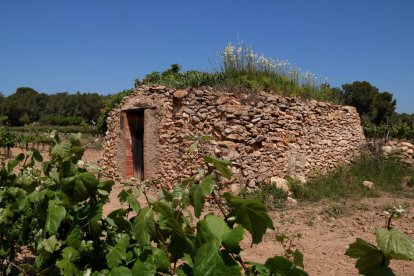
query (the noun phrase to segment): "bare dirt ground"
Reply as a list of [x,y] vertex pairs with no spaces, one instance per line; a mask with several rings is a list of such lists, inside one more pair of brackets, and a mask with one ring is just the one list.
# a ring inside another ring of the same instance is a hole
[[[283,233],[288,236],[301,234],[302,238],[294,243],[294,248],[299,249],[304,255],[305,270],[311,275],[359,275],[354,266],[356,261],[344,255],[349,244],[355,242],[356,238],[362,238],[375,244],[375,228],[384,226],[386,221],[383,211],[394,205],[407,205],[405,215],[400,220],[396,220],[393,225],[404,231],[407,235],[414,239],[414,199],[400,198],[384,194],[380,197],[334,203],[326,201],[310,204],[301,204],[290,206],[285,209],[272,210],[269,212],[276,229],[267,232],[261,244],[250,247],[251,240],[248,234],[243,242],[244,254],[243,258],[250,261],[263,262],[276,254],[281,255],[284,251],[282,245],[275,240],[278,233]],[[414,262],[398,261],[391,261],[391,266],[396,275],[414,276]],[[110,197],[110,201],[104,208],[104,213],[108,214],[111,210],[121,207],[116,195],[125,187],[118,183],[114,187]],[[83,160],[96,164],[102,157],[102,151],[96,150],[86,150]],[[206,212],[219,212],[209,206]],[[156,197],[156,193],[153,190],[149,196]]]
[[[271,230],[266,233],[262,243],[250,247],[251,239],[248,233],[242,244],[244,251],[244,260],[264,263],[266,259],[277,255],[283,255],[284,250],[282,245],[275,240],[279,232],[289,236],[301,234],[302,238],[294,241],[294,249],[299,249],[304,255],[304,262],[305,270],[311,275],[329,276],[334,275],[358,275],[355,265],[356,260],[343,255],[349,246],[358,237],[375,244],[375,228],[384,226],[387,218],[383,211],[394,205],[407,205],[405,216],[392,224],[403,231],[414,240],[414,199],[398,198],[387,195],[375,198],[368,198],[357,201],[341,202],[342,207],[325,201],[311,204],[293,206],[283,210],[273,210],[269,212],[276,230]],[[400,261],[391,261],[391,267],[396,275],[414,276],[414,262]],[[111,201],[104,207],[104,212],[107,213],[121,206],[116,195],[124,188],[118,184],[114,188],[111,194]],[[219,214],[218,210],[208,206],[204,213],[213,212]],[[149,197],[156,198],[156,194],[152,193]]]

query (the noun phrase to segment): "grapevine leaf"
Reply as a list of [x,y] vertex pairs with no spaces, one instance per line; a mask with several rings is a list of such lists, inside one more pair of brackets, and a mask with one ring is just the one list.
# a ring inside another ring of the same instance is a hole
[[97,187],[97,188],[101,190],[105,190],[106,192],[110,193],[113,185],[114,185],[114,181],[110,180],[103,180],[105,181],[100,181]]
[[61,245],[61,242],[58,240],[57,240],[55,235],[53,235],[47,239],[43,239],[41,242],[42,248],[47,251],[47,252],[52,253],[59,249]]
[[183,181],[178,185],[174,187],[172,194],[172,207],[175,208],[179,206],[185,207],[189,205],[189,191],[188,187],[189,185],[193,180],[190,178]]
[[132,226],[131,222],[130,222],[124,218],[127,216],[128,212],[126,209],[118,209],[111,212],[106,219],[106,220],[111,226],[116,227],[118,231],[123,232],[128,232],[131,230]]
[[215,184],[216,184],[212,175],[208,174],[210,175],[205,176],[200,184],[196,185],[193,185],[191,191],[191,197],[194,208],[195,215],[197,218],[200,217],[201,213],[203,209],[205,200],[205,196],[210,195],[213,191]]
[[11,173],[18,163],[19,163],[24,160],[25,156],[23,153],[20,153],[20,154],[16,156],[16,158],[8,162],[7,167],[8,172]]
[[79,255],[78,251],[71,247],[67,247],[63,249],[62,254],[63,259],[56,261],[56,266],[61,269],[60,270],[63,275],[80,275],[79,271],[74,263],[79,257]]
[[167,272],[169,271],[171,264],[164,250],[157,248],[152,248],[152,255],[153,261],[158,271]]
[[222,238],[222,243],[223,247],[231,253],[239,254],[241,250],[240,245],[240,243],[243,239],[244,234],[244,230],[242,226],[238,225],[237,227],[233,229],[232,228],[230,232],[225,233]]
[[81,227],[78,225],[76,225],[74,229],[70,232],[66,239],[66,244],[71,247],[75,248],[77,250],[81,247],[81,243],[83,239],[84,241],[85,234]]
[[104,204],[100,203],[91,208],[88,215],[88,220],[90,233],[91,233],[95,236],[100,236],[101,234],[101,222],[103,211],[103,205]]
[[152,209],[148,207],[144,207],[146,208],[141,209],[136,217],[135,217],[133,225],[132,232],[133,235],[139,245],[143,246],[149,243],[151,236],[154,234],[155,230],[155,224],[153,214],[154,216]]
[[302,253],[298,250],[296,249],[293,253],[293,261],[294,265],[300,267],[304,268],[303,260],[304,258],[303,253]]
[[390,260],[386,259],[383,252],[374,245],[362,239],[357,238],[355,242],[351,244],[345,254],[346,255],[358,259],[355,266],[358,270],[360,274],[369,275],[375,275],[370,272],[380,267],[386,268]]
[[398,260],[414,260],[414,241],[412,240],[397,228],[393,228],[389,230],[382,228],[377,228],[376,231],[377,242],[379,247],[384,253],[387,257]]
[[45,230],[48,233],[52,234],[56,234],[61,222],[65,217],[66,215],[66,211],[65,207],[61,206],[60,206],[58,202],[54,200],[50,200],[48,204],[47,217],[46,221]]
[[95,175],[89,172],[85,172],[77,175],[78,179],[80,179],[88,191],[90,193],[91,193],[95,192],[99,183],[99,181],[95,176]]
[[57,159],[63,160],[67,158],[69,158],[71,146],[71,143],[68,141],[64,141],[66,142],[63,142],[54,146],[50,154],[52,158]]
[[232,175],[232,173],[230,169],[228,167],[231,163],[230,161],[221,159],[210,155],[204,155],[204,161],[209,164],[213,164],[214,167],[219,171],[221,175],[228,179],[230,179]]
[[280,256],[276,256],[272,258],[270,258],[265,262],[265,266],[270,269],[270,271],[271,275],[292,276],[304,276],[308,275],[306,272],[298,268],[289,260],[284,257]]
[[215,240],[221,243],[222,240],[224,235],[230,232],[230,229],[222,218],[214,215],[207,215],[203,220],[199,222],[198,227],[198,237],[199,237],[205,242]]
[[235,274],[233,270],[229,267],[225,265],[224,261],[219,253],[220,245],[218,241],[215,240],[205,243],[198,249],[194,265],[194,275],[221,275],[225,276],[232,275],[242,275],[239,273]]
[[151,276],[156,275],[156,268],[154,264],[149,262],[143,262],[139,260],[137,260],[134,265],[132,269],[132,272],[134,276]]
[[44,174],[44,175],[48,175],[50,171],[52,166],[51,167],[51,162],[49,161],[45,161],[47,162],[43,162],[41,166],[42,170]]
[[71,160],[73,163],[77,163],[77,161],[81,160],[82,157],[84,153],[84,149],[80,146],[79,146],[73,145],[70,150]]
[[32,157],[32,159],[38,162],[42,162],[43,160],[43,158],[40,153],[39,150],[35,149],[36,148],[31,148],[30,150]]
[[132,276],[133,274],[133,273],[129,268],[122,266],[118,266],[120,267],[116,267],[112,269],[111,268],[110,275],[113,276],[120,276],[118,275],[127,276]]
[[229,252],[225,250],[220,250],[220,255],[224,262],[224,263],[229,270],[231,271],[230,275],[241,275],[241,269],[240,265],[236,262],[233,256],[231,256]]
[[165,200],[171,202],[173,199],[172,193],[171,193],[164,188],[162,188],[162,193]]
[[106,258],[108,266],[111,269],[116,267],[124,261],[125,261],[131,257],[132,252],[130,252],[126,253],[129,246],[129,239],[130,239],[129,235],[123,234],[125,235],[122,235],[115,247],[110,247],[109,251],[106,255]]
[[86,187],[82,180],[78,177],[75,178],[73,189],[72,192],[72,199],[77,202],[79,202],[87,199],[89,195],[88,189]]
[[262,201],[255,199],[243,199],[234,196],[229,193],[225,193],[224,197],[232,208],[232,209],[229,215],[231,217],[235,217],[235,222],[241,224],[252,236],[252,243],[260,243],[264,234],[268,228],[274,229],[273,223],[266,211],[266,208]]

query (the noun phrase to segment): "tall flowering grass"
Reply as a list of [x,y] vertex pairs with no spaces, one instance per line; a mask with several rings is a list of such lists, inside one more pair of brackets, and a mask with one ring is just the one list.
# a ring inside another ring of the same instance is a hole
[[330,100],[330,90],[325,79],[321,80],[314,74],[310,72],[306,72],[302,73],[299,67],[288,62],[288,60],[281,60],[260,55],[253,51],[252,47],[247,47],[240,43],[236,45],[229,43],[225,49],[219,53],[222,61],[221,70],[228,79],[230,84],[244,86],[248,89],[254,89],[277,92],[293,96],[300,96],[325,100]]

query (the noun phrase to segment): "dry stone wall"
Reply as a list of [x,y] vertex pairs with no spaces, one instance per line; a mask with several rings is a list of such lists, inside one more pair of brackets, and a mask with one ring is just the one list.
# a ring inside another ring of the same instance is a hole
[[174,90],[162,86],[154,87],[138,87],[134,94],[124,99],[118,108],[112,111],[108,119],[108,129],[105,142],[104,163],[109,174],[119,178],[129,177],[126,158],[126,144],[131,143],[128,139],[128,129],[122,127],[126,120],[124,114],[134,110],[144,109],[145,130],[150,129],[152,137],[144,137],[144,178],[155,180],[161,185],[170,187],[186,176],[190,176],[194,171],[194,163],[202,163],[201,157],[189,157],[187,150],[191,142],[185,139],[187,135],[210,134],[215,137],[215,142],[205,148],[207,152],[221,158],[231,160],[234,177],[230,186],[237,187],[246,185],[252,187],[261,182],[269,183],[272,177],[283,177],[291,176],[305,179],[318,172],[325,172],[353,159],[359,152],[365,141],[358,114],[353,107],[336,105],[312,100],[304,100],[261,92],[252,94],[237,94],[216,91],[209,87],[184,90]]

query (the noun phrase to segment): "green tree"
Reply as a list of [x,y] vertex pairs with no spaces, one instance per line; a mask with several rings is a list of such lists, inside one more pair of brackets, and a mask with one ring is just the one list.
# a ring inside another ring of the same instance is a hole
[[40,117],[45,107],[45,100],[47,96],[46,94],[40,93],[33,89],[28,87],[22,87],[17,89],[15,93],[5,98],[3,104],[2,109],[4,109],[4,115],[8,116],[11,125],[20,125],[24,123],[20,119],[24,117],[24,122],[30,122],[37,121]]
[[363,121],[378,124],[382,122],[386,121],[387,117],[391,116],[394,112],[396,105],[396,100],[393,100],[393,95],[388,92],[380,92],[378,88],[372,85],[366,81],[356,81],[351,84],[346,84],[342,85],[342,100],[344,104],[350,105],[355,107],[359,113]]

